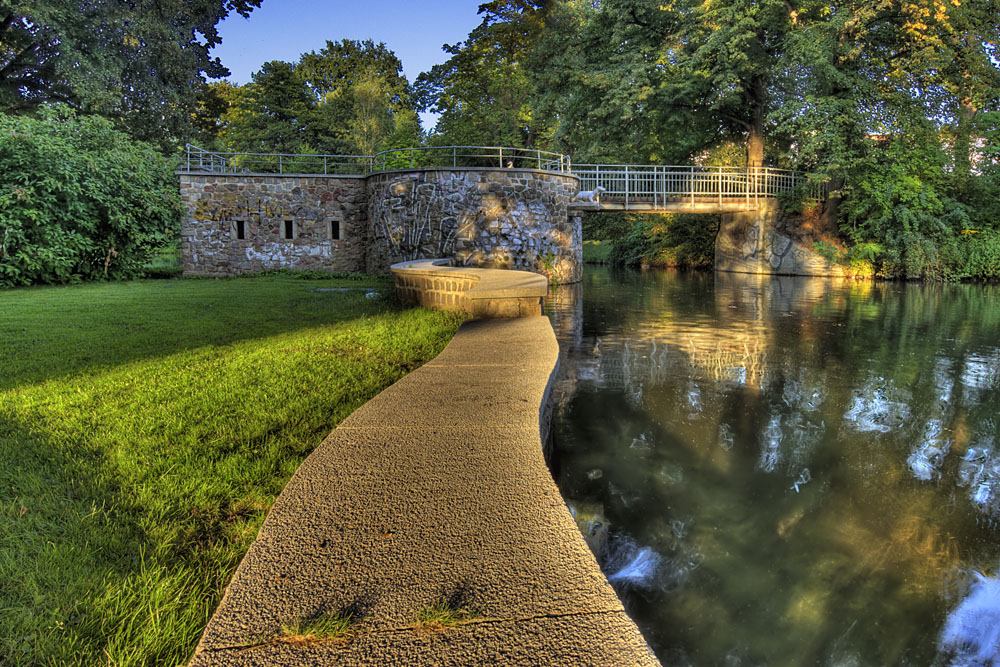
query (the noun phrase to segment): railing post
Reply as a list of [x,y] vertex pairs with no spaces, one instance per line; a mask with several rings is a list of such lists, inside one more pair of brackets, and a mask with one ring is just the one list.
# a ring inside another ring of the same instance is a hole
[[283,169],[282,156],[279,152],[278,156],[279,158],[279,174],[283,174]]
[[327,160],[327,155],[323,156],[324,175],[328,175]]
[[629,210],[629,192],[630,188],[629,179],[629,169],[628,165],[625,165],[625,210]]
[[658,198],[659,182],[658,167],[654,166],[653,171],[653,179],[654,209],[658,209]]
[[498,151],[499,159],[499,166],[502,170],[503,166],[503,148],[499,147]]
[[692,165],[690,169],[689,183],[688,188],[690,192],[690,202],[693,210],[695,201],[694,183],[694,175],[695,167]]
[[414,152],[412,148],[409,150],[410,156],[410,167],[414,169]]
[[749,168],[745,168],[744,173],[744,189],[745,193],[746,209],[749,210],[750,206],[749,199],[750,201],[750,172]]

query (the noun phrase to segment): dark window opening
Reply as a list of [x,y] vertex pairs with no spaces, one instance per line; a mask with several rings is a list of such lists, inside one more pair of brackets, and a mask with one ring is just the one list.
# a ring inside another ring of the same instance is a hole
[[238,220],[234,222],[234,226],[235,238],[238,240],[246,240],[246,222],[242,220]]
[[329,238],[332,240],[341,240],[341,224],[339,220],[331,220],[329,223]]
[[284,239],[289,240],[294,239],[294,220],[284,220]]

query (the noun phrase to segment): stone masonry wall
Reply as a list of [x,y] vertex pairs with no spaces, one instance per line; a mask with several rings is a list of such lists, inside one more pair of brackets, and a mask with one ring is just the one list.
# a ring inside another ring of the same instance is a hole
[[578,179],[571,175],[526,169],[418,169],[374,174],[368,178],[368,239],[367,271],[384,274],[393,263],[424,258],[452,258],[458,266],[519,269],[539,273],[558,283],[578,282],[582,274],[582,242],[581,219],[568,213],[567,206],[580,187]]
[[758,274],[802,275],[811,276],[844,276],[845,272],[842,266],[831,263],[815,251],[810,240],[795,232],[796,228],[802,227],[800,220],[789,220],[781,211],[776,198],[761,199],[758,210],[722,215],[721,223],[715,246],[715,270],[722,271]]
[[[364,271],[367,240],[365,177],[343,177],[244,174],[210,175],[183,172],[179,174],[181,195],[187,212],[182,224],[182,259],[184,274],[216,276],[249,273],[278,268],[310,269],[328,271]],[[293,239],[285,238],[285,221],[293,222]],[[243,222],[245,240],[237,239],[237,222]],[[334,237],[339,225],[339,239]]]

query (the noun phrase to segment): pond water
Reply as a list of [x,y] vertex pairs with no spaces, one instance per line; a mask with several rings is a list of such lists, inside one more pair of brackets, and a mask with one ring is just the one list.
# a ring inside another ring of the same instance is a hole
[[873,665],[1000,665],[1000,290],[996,286],[884,284],[806,278],[621,271],[588,267],[582,284],[555,288],[548,306],[564,355],[556,388],[550,468],[606,574],[664,665]]

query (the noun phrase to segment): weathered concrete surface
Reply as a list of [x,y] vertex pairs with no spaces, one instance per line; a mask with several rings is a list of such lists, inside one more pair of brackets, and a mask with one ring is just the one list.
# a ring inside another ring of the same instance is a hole
[[[241,665],[653,665],[658,664],[601,572],[572,520],[546,467],[539,435],[540,419],[558,360],[558,344],[546,317],[467,322],[441,355],[380,394],[345,420],[302,465],[277,500],[206,629],[191,664],[195,667]],[[358,619],[350,639],[299,645],[266,641],[280,636],[283,622],[350,609]],[[475,613],[475,620],[438,630],[414,629],[419,612],[442,600]]]
[[395,280],[397,294],[406,304],[467,313],[476,318],[512,318],[540,315],[549,284],[543,276],[525,271],[450,266],[451,259],[424,259],[398,263],[391,267]]

